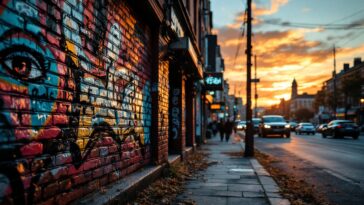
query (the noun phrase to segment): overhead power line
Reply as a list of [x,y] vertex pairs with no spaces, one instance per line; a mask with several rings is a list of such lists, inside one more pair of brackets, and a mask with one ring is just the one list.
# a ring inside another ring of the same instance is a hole
[[287,22],[289,21],[282,22],[266,21],[263,23],[274,25],[290,27],[307,28],[323,28],[329,30],[340,30],[347,29],[345,30],[354,29],[364,29],[364,20],[360,22],[356,23],[342,24],[337,24],[337,23],[350,18],[359,14],[363,13],[364,9],[355,12],[351,14],[338,19],[332,21],[332,22],[324,24],[311,23],[293,22]]
[[245,34],[245,27],[247,20],[247,8],[244,13],[243,22],[242,26],[241,28],[242,30],[241,35],[239,31],[239,35],[237,47],[234,59],[233,68],[235,67],[237,58],[238,58],[239,53],[241,45],[241,44],[240,40],[241,42],[244,38]]
[[359,23],[347,24],[329,24],[331,25],[323,24],[304,23],[292,22],[273,22],[265,21],[265,24],[269,24],[274,25],[287,27],[306,28],[310,29],[321,28],[329,30],[343,30],[360,29],[364,29],[364,19],[363,22]]
[[[350,38],[345,41],[339,46],[343,47],[347,45],[348,43],[357,39],[364,34],[363,32],[359,32],[355,35],[354,35]],[[342,38],[342,39],[337,42],[339,42],[345,39],[346,38]]]
[[361,14],[364,10],[364,9],[362,9],[349,15],[335,20],[330,23],[329,23],[325,25],[330,25],[336,23],[334,22],[339,22],[350,18],[358,14]]

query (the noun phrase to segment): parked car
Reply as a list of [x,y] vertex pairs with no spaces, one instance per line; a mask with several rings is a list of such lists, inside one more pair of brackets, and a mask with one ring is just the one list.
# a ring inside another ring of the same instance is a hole
[[246,121],[241,121],[237,123],[236,128],[238,130],[245,130],[246,128]]
[[254,134],[258,134],[259,132],[259,124],[261,123],[261,119],[259,118],[253,118],[252,120],[253,124],[253,128]]
[[266,115],[262,117],[262,120],[259,126],[259,136],[266,137],[269,135],[279,135],[282,137],[285,135],[288,139],[290,136],[290,125],[286,123],[286,122],[283,116],[275,115]]
[[327,127],[327,124],[325,123],[323,124],[321,124],[317,126],[316,131],[316,132],[321,133],[322,133],[323,129],[323,128]]
[[358,139],[360,132],[359,128],[353,121],[347,120],[332,120],[326,127],[325,125],[322,131],[322,137],[325,138],[328,136],[332,136],[335,138],[341,138],[345,136],[350,136],[354,138],[352,139]]
[[295,131],[296,131],[296,134],[302,134],[304,133],[309,134],[313,134],[314,136],[315,132],[315,128],[313,124],[311,123],[299,123]]

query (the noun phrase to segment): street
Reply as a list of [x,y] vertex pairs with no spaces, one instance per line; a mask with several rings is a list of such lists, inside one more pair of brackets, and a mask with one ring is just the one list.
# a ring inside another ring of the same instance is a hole
[[256,137],[255,142],[256,148],[260,151],[275,157],[280,161],[278,166],[290,173],[310,184],[315,186],[317,191],[322,193],[327,197],[329,201],[335,204],[356,204],[364,199],[364,160],[364,137],[362,134],[357,141],[349,137],[344,139],[322,138],[321,134],[311,135],[296,135],[293,131],[290,138],[262,138]]

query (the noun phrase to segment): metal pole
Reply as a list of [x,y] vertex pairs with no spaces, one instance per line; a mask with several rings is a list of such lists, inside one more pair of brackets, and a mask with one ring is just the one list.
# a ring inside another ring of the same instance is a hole
[[246,121],[247,129],[246,127],[245,148],[245,157],[250,157],[254,156],[254,141],[252,129],[253,128],[252,121],[251,97],[251,65],[252,47],[251,42],[252,28],[252,13],[251,6],[252,0],[247,0],[247,47],[246,51],[247,59],[247,87],[246,85],[247,91],[246,113]]
[[334,44],[333,51],[333,57],[334,59],[333,63],[334,69],[333,74],[333,78],[334,94],[334,119],[336,119],[337,102],[337,95],[336,80],[336,49]]
[[257,86],[257,82],[258,84],[257,79],[258,81],[257,74],[257,57],[258,56],[254,55],[254,60],[255,60],[254,64],[255,70],[255,79],[254,77],[255,81],[255,107],[254,112],[255,110],[254,115],[256,119],[258,117],[257,112],[257,103],[258,99]]

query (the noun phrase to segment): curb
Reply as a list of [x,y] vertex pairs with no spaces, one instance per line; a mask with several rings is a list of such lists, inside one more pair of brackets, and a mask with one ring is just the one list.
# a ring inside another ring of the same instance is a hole
[[74,205],[79,204],[83,205],[90,204],[96,205],[113,204],[125,204],[131,199],[135,198],[138,190],[141,190],[145,188],[153,181],[157,178],[161,176],[163,170],[166,166],[166,164],[162,165],[156,166],[149,166],[140,171],[133,173],[126,177],[114,183],[110,184],[106,186],[106,192],[102,193],[101,191],[94,192],[87,195],[80,199],[73,202]]
[[[256,158],[250,158],[250,162],[257,176],[259,181],[263,188],[265,192],[264,194],[265,194],[268,199],[269,203],[272,205],[290,205],[290,203],[288,199],[283,198],[281,194],[280,193],[280,188],[272,177],[258,161]],[[242,142],[240,142],[241,147],[244,151],[245,144]]]
[[182,160],[180,155],[172,155],[168,157],[168,163],[164,163],[163,165],[152,166],[148,166],[129,175],[117,181],[106,186],[106,191],[97,191],[89,194],[71,203],[73,205],[84,205],[89,204],[96,205],[123,204],[127,204],[130,200],[135,199],[139,191],[143,190],[149,186],[154,181],[162,176],[167,167]]

